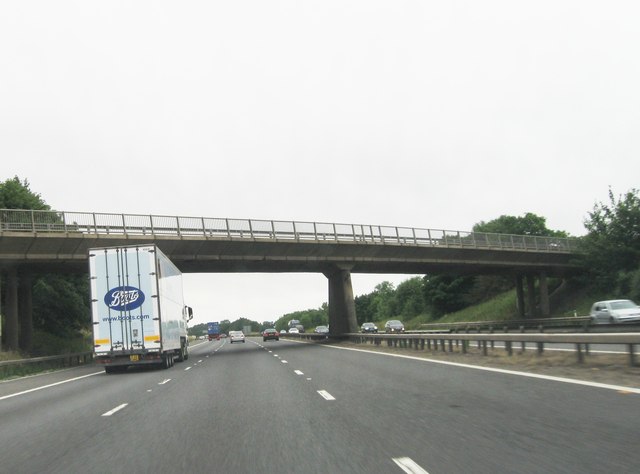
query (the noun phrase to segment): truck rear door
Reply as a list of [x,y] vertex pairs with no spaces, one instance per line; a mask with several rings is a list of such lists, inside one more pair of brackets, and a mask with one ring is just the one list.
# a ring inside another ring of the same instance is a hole
[[158,319],[157,298],[157,282],[153,246],[140,247],[113,248],[105,249],[91,249],[90,254],[90,264],[92,299],[92,312],[94,327],[94,341],[96,353],[115,351],[132,352],[157,349],[161,347],[160,327]]

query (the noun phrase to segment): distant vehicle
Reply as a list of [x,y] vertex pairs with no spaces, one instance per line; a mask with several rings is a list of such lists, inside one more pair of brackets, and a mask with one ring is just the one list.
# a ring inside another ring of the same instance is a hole
[[279,339],[279,334],[277,330],[273,328],[269,328],[264,330],[262,334],[263,337],[263,341],[271,340],[275,340],[278,341]]
[[217,322],[210,322],[208,323],[207,324],[207,330],[208,340],[210,341],[214,339],[219,340],[220,338],[220,330],[219,323]]
[[281,330],[280,331],[281,336],[283,334],[287,334],[287,330],[286,329],[283,329]]
[[329,333],[329,329],[327,326],[321,325],[320,326],[316,326],[315,330],[314,328],[314,333],[321,334],[327,334]]
[[293,327],[289,329],[288,333],[291,334],[299,334],[300,332],[298,328],[294,327]]
[[193,310],[184,304],[182,274],[178,268],[153,244],[88,249],[89,259],[93,337],[95,362],[104,367],[106,373],[125,371],[128,366],[143,365],[153,365],[165,368],[173,366],[174,361],[185,361],[188,357],[188,343],[187,322],[193,318]]
[[405,331],[404,325],[398,320],[390,320],[385,323],[385,332],[388,333],[400,333]]
[[226,338],[229,336],[225,333],[221,333],[220,336],[222,338]]
[[301,321],[297,320],[293,319],[295,320],[290,320],[288,323],[288,327],[289,329],[293,328],[297,328],[300,333],[303,333],[304,331],[304,326],[299,322]]
[[241,331],[230,331],[229,334],[229,342],[231,343],[236,342],[240,342],[245,343],[245,336],[243,332]]
[[364,333],[378,333],[378,328],[374,323],[370,322],[366,322],[362,324],[361,328],[361,332]]
[[640,307],[634,302],[630,300],[624,299],[622,300],[610,300],[597,302],[593,304],[590,313],[593,323],[616,323],[640,321]]

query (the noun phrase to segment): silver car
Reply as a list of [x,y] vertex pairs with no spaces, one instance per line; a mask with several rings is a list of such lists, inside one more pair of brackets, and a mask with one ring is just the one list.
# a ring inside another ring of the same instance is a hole
[[243,332],[241,331],[230,331],[229,334],[229,342],[231,343],[236,342],[240,342],[245,343],[245,336]]
[[625,300],[612,300],[602,301],[594,303],[591,309],[590,314],[593,323],[615,323],[640,321],[640,307],[633,302],[634,301],[623,299]]

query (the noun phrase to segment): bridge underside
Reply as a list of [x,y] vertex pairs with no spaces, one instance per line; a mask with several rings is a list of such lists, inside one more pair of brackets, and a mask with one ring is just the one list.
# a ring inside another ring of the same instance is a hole
[[427,274],[431,273],[482,274],[498,273],[515,275],[535,271],[543,271],[550,275],[562,276],[578,268],[571,262],[572,254],[565,252],[539,252],[528,250],[509,250],[438,246],[425,246],[347,242],[305,242],[273,240],[261,241],[196,237],[132,236],[93,234],[29,234],[3,231],[0,235],[0,268],[26,266],[36,272],[86,272],[88,268],[87,257],[90,248],[132,245],[155,244],[185,273],[264,272],[268,273],[291,272],[328,272],[336,265],[348,266],[353,273]]

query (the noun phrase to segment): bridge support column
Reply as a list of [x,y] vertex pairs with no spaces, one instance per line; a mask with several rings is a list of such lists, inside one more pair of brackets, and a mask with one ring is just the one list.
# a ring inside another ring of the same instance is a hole
[[18,280],[16,268],[10,268],[7,273],[7,283],[5,291],[5,326],[4,330],[5,350],[12,351],[18,350],[19,346],[19,342],[18,337],[19,333],[18,318]]
[[32,349],[33,326],[33,307],[32,290],[33,278],[29,275],[20,276],[20,280],[18,290],[18,297],[19,305],[18,309],[19,315],[19,346],[22,351],[28,352]]
[[542,316],[550,316],[550,309],[548,287],[547,276],[545,272],[541,272],[539,276],[539,285],[540,307],[540,311]]
[[354,298],[351,280],[350,268],[345,268],[337,265],[336,267],[324,273],[329,281],[329,317],[330,333],[333,335],[358,332]]
[[517,299],[516,302],[518,314],[522,320],[525,316],[526,312],[525,311],[525,302],[524,293],[523,276],[518,274],[516,277],[516,295]]
[[2,304],[2,289],[3,272],[0,268],[0,351],[2,351],[4,346],[3,339],[4,341],[3,332],[3,322],[4,308]]
[[535,286],[535,282],[534,275],[528,274],[526,277],[527,283],[528,315],[529,317],[534,318],[537,312],[536,309]]

